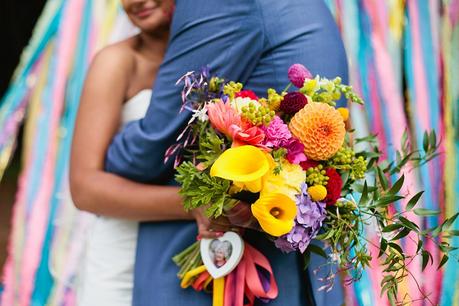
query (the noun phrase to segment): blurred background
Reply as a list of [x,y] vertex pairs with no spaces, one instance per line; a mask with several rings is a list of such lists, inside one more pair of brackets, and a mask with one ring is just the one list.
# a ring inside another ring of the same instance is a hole
[[[2,52],[1,52],[3,60],[0,72],[0,97],[4,96],[10,82],[13,73],[19,62],[22,51],[28,42],[35,24],[45,4],[46,0],[22,1],[5,0],[0,3],[0,25],[1,37],[3,37]],[[11,213],[14,200],[14,196],[17,189],[17,180],[20,169],[21,141],[22,134],[18,132],[18,147],[0,185],[0,267],[3,267],[6,259],[6,248],[11,221]],[[0,168],[1,173],[4,169]]]
[[[67,177],[70,142],[82,84],[87,67],[95,52],[110,42],[117,41],[135,32],[120,9],[118,0],[47,0],[21,1],[3,0],[0,4],[3,61],[0,73],[0,254],[0,305],[74,305],[74,279],[86,229],[92,218],[75,210],[69,197]],[[425,190],[422,205],[427,208],[441,210],[439,217],[430,217],[423,226],[432,227],[459,210],[458,152],[459,148],[459,0],[325,0],[335,17],[345,43],[350,69],[351,82],[368,104],[364,108],[353,105],[351,111],[353,125],[361,134],[376,133],[382,150],[392,159],[406,130],[413,147],[422,146],[423,131],[434,129],[441,140],[441,156],[419,170],[406,173],[407,192],[414,194],[419,190]],[[421,288],[435,304],[459,306],[459,266],[457,258],[449,261],[443,269],[437,270],[435,265],[422,273],[419,261],[411,269],[420,282]],[[376,258],[372,270],[364,274],[361,281],[347,288],[346,305],[390,305],[379,293],[379,284],[383,276]],[[401,299],[407,294],[416,299],[419,295],[415,282],[409,281],[400,285]],[[434,246],[430,246],[437,265],[440,259]],[[368,239],[378,243],[379,237],[367,232]],[[414,251],[409,243],[402,246],[408,254]],[[431,305],[426,301],[417,301],[412,305]],[[453,227],[459,231],[459,221]],[[452,244],[459,245],[457,238]]]

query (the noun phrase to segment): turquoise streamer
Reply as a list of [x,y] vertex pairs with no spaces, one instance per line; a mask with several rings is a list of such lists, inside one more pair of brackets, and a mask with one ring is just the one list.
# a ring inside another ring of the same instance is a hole
[[[65,184],[68,169],[73,129],[85,76],[88,64],[89,34],[92,14],[91,10],[92,6],[92,0],[86,0],[85,9],[83,14],[81,30],[77,45],[74,68],[69,78],[69,85],[66,94],[66,108],[62,117],[61,126],[66,132],[59,145],[59,150],[55,173],[56,180],[54,185],[50,207],[49,220],[55,220],[59,208],[60,200],[57,195]],[[45,305],[49,297],[54,284],[54,281],[49,269],[49,263],[50,251],[55,229],[53,222],[50,222],[46,231],[41,259],[36,276],[36,285],[32,297],[32,305]]]

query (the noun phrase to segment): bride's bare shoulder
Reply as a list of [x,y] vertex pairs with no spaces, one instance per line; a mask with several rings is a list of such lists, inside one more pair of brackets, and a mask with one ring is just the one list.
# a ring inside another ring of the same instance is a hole
[[109,82],[112,86],[117,86],[121,88],[126,89],[136,65],[133,44],[134,46],[136,37],[132,37],[123,41],[109,45],[97,52],[92,61],[87,74],[86,82],[100,87],[101,83],[105,83]]
[[97,66],[97,68],[110,70],[115,69],[122,69],[127,72],[134,68],[135,64],[135,59],[134,46],[136,42],[137,37],[131,37],[122,41],[108,45],[96,53],[92,62],[92,66]]

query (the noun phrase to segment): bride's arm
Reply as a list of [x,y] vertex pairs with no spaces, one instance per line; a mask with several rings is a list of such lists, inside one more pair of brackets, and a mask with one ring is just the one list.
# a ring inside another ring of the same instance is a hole
[[114,47],[109,47],[96,56],[88,72],[83,91],[77,118],[71,153],[70,176],[70,185],[73,200],[77,208],[97,214],[114,217],[137,220],[149,220],[153,221],[166,220],[193,219],[192,215],[184,211],[181,197],[178,193],[178,188],[170,186],[157,186],[137,183],[104,171],[104,159],[107,148],[113,136],[119,128],[120,115],[128,83],[129,71],[132,67],[131,58],[121,50]]

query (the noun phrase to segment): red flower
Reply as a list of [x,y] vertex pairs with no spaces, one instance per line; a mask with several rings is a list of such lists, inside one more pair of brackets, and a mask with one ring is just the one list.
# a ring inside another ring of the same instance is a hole
[[237,98],[238,97],[246,98],[247,97],[253,100],[258,100],[258,98],[255,93],[251,90],[245,90],[235,93],[235,97]]
[[280,105],[280,110],[287,114],[292,114],[292,115],[296,113],[304,107],[308,102],[308,101],[305,95],[299,92],[291,92],[286,95],[285,96]]
[[341,177],[337,171],[333,168],[327,168],[326,170],[326,174],[329,178],[328,182],[326,186],[327,191],[327,195],[325,199],[326,204],[329,205],[334,205],[339,198],[340,198],[341,192],[343,186],[343,182]]
[[304,161],[300,163],[300,165],[303,169],[303,170],[307,171],[310,167],[311,168],[315,167],[319,165],[319,162],[312,160],[309,159],[309,160]]

